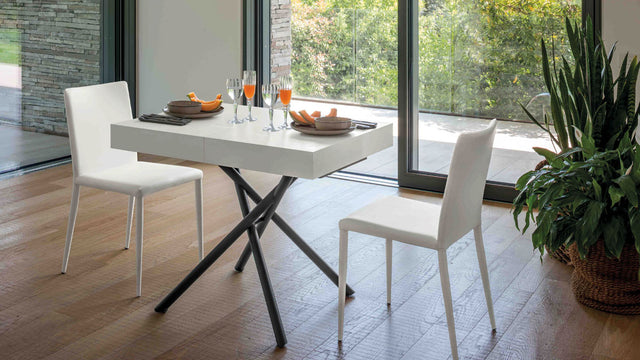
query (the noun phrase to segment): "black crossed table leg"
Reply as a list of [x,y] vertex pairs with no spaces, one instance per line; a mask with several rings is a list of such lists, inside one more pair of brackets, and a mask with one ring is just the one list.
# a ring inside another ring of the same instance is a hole
[[[338,276],[335,272],[276,212],[277,206],[288,188],[297,178],[283,176],[277,185],[263,198],[249,185],[236,169],[221,166],[220,168],[234,181],[241,210],[244,217],[196,267],[155,307],[155,311],[164,313],[246,230],[248,234],[249,242],[236,266],[236,270],[241,271],[252,252],[255,262],[278,347],[284,347],[287,342],[286,337],[269,277],[259,240],[271,219],[337,286],[338,282]],[[247,195],[257,204],[253,209],[249,210]],[[347,285],[347,295],[353,295],[353,290]]]

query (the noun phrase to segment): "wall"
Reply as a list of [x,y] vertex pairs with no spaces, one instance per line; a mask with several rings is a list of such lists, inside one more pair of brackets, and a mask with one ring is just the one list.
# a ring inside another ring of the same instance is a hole
[[[640,0],[602,0],[602,34],[608,50],[617,41],[615,61],[614,69],[619,68],[625,54],[629,51],[630,59],[634,56],[640,57]],[[638,97],[636,101],[640,101],[640,83],[639,81],[636,93]]]
[[137,17],[138,77],[138,114],[157,112],[170,100],[185,99],[188,92],[195,91],[200,98],[212,99],[219,93],[223,94],[225,101],[230,101],[226,96],[225,80],[230,77],[242,77],[242,0],[138,0]]
[[21,126],[26,130],[64,135],[68,134],[65,116],[63,92],[66,88],[100,83],[100,0],[79,1],[75,0],[48,1],[32,0],[23,0],[18,2],[3,2],[0,12],[0,29],[19,29],[21,52],[20,63],[22,90],[18,97],[21,104],[22,115],[12,119],[0,119]]
[[291,26],[291,0],[271,0],[271,75],[271,79],[275,81],[281,76],[285,76],[291,74],[291,59],[292,49]]

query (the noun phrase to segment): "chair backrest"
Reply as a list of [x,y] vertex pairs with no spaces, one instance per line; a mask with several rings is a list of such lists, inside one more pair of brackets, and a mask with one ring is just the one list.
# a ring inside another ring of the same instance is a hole
[[78,176],[91,171],[97,171],[137,161],[137,154],[134,152],[112,149],[110,145],[110,124],[132,119],[128,88],[125,81],[111,83],[66,89],[64,93],[74,175]]
[[439,225],[438,241],[442,247],[446,247],[454,242],[474,228],[481,224],[481,209],[485,184],[491,157],[497,121],[493,119],[487,128],[479,131],[464,133],[460,135],[455,146],[444,193]]

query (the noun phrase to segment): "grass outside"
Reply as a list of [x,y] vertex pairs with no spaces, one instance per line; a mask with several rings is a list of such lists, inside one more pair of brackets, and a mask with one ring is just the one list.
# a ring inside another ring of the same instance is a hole
[[0,29],[0,63],[14,64],[17,65],[20,63],[20,32],[16,29]]

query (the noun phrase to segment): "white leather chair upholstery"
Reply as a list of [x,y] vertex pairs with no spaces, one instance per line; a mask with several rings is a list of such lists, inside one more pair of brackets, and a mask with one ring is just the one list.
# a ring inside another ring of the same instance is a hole
[[339,222],[340,234],[339,267],[339,325],[338,338],[341,342],[343,338],[348,244],[348,232],[352,231],[379,237],[386,238],[387,287],[387,303],[391,302],[392,240],[437,250],[441,281],[453,359],[458,358],[446,251],[448,247],[470,231],[474,231],[477,252],[488,311],[492,328],[496,328],[491,297],[488,273],[482,237],[481,218],[481,209],[484,189],[495,135],[496,123],[495,118],[487,128],[476,132],[464,133],[460,135],[455,146],[446,186],[441,206],[401,197],[390,197],[379,200],[356,211]]
[[137,295],[141,296],[144,196],[174,186],[195,181],[195,192],[199,257],[203,258],[202,191],[202,180],[203,174],[201,170],[188,167],[137,161],[137,153],[110,148],[110,124],[132,119],[128,88],[125,81],[105,84],[66,89],[64,93],[71,149],[73,173],[73,191],[62,268],[62,273],[66,273],[78,205],[80,185],[129,195],[129,202],[125,245],[125,249],[129,248],[132,219],[135,204],[137,208],[136,217]]

